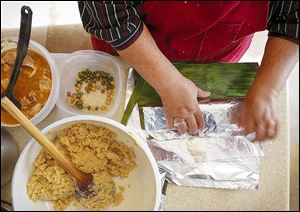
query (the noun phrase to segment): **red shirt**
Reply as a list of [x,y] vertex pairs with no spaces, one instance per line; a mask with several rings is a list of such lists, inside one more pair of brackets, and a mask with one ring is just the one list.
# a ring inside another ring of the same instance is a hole
[[[296,20],[298,18],[297,13],[300,5],[296,2],[273,2],[268,7],[268,2],[208,1],[178,1],[174,2],[148,1],[142,4],[139,2],[108,2],[79,2],[79,7],[84,27],[89,32],[93,35],[92,40],[95,49],[113,54],[116,54],[115,49],[120,50],[125,48],[135,41],[142,31],[143,26],[142,21],[146,24],[160,49],[170,60],[211,62],[209,61],[226,61],[233,62],[238,61],[250,44],[253,33],[257,31],[265,30],[268,22],[270,28],[275,31],[275,35],[286,32],[298,39],[298,34],[294,35],[298,28],[297,21],[292,21],[294,15]],[[282,25],[275,25],[270,23],[275,23],[279,16],[283,18],[279,20]],[[274,18],[272,14],[278,15]]]

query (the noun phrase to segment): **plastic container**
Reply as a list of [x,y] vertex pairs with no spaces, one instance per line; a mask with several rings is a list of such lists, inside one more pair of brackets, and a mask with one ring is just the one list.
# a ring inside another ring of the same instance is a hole
[[[31,119],[32,123],[36,125],[37,124],[47,117],[50,112],[51,112],[57,101],[59,92],[59,79],[58,68],[55,62],[46,48],[40,44],[30,39],[29,48],[41,54],[48,61],[51,71],[52,80],[51,89],[49,96],[47,101],[41,110]],[[17,47],[18,38],[16,37],[7,37],[9,38],[5,38],[1,39],[1,52],[3,52]],[[8,127],[16,127],[21,125],[17,124],[13,125],[7,124],[1,121],[1,126]],[[5,46],[2,46],[4,40],[8,42],[3,45]]]
[[[114,178],[117,187],[120,185],[127,186],[124,195],[124,199],[119,206],[112,206],[105,210],[124,211],[157,211],[159,207],[161,195],[161,184],[159,171],[155,159],[146,143],[137,136],[127,127],[113,120],[96,116],[82,115],[84,116],[75,116],[66,118],[53,123],[42,130],[43,135],[44,133],[50,140],[56,136],[56,132],[72,125],[72,124],[85,123],[90,123],[99,126],[105,127],[117,134],[116,140],[132,148],[136,156],[136,166],[129,174],[128,178]],[[33,138],[23,150],[17,162],[12,179],[12,199],[14,210],[23,210],[38,211],[53,210],[50,201],[34,201],[30,199],[27,193],[27,184],[34,170],[34,161],[42,148]],[[81,211],[84,209],[77,206],[70,206],[65,210],[77,210]],[[130,183],[131,187],[127,187],[128,183]]]
[[[83,51],[78,51],[73,53],[63,61],[59,69],[60,77],[61,79],[59,95],[57,106],[63,117],[67,117],[77,115],[97,115],[109,118],[112,118],[117,111],[121,100],[121,95],[123,87],[121,72],[120,66],[116,60],[113,56],[103,52],[90,50],[85,50]],[[67,104],[67,91],[75,92],[76,77],[79,72],[87,68],[92,71],[101,70],[105,72],[110,73],[114,78],[115,82],[115,86],[114,97],[111,103],[111,107],[104,111],[99,110],[97,111],[90,111],[86,109],[79,110],[76,106],[71,106]]]

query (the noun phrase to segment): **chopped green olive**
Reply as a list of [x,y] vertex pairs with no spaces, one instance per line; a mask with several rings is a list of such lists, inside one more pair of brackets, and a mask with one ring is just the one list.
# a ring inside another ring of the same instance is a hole
[[[78,73],[76,77],[76,83],[74,84],[76,92],[71,95],[75,104],[75,105],[78,109],[82,109],[86,108],[93,111],[98,110],[106,110],[107,106],[103,105],[101,107],[99,106],[94,106],[86,105],[83,100],[84,100],[83,96],[85,95],[83,94],[88,94],[92,91],[96,91],[97,90],[101,91],[101,93],[103,93],[107,92],[106,102],[106,105],[110,104],[112,100],[112,91],[114,88],[114,78],[108,73],[101,70],[91,71],[90,69],[86,68],[79,72]],[[86,85],[84,88],[85,92],[80,91],[84,82]],[[68,98],[70,98],[69,95]]]

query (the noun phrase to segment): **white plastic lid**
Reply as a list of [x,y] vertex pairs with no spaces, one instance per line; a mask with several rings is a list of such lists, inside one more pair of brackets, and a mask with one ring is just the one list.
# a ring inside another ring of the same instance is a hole
[[[123,88],[121,78],[121,70],[119,64],[113,56],[103,52],[90,50],[85,50],[83,51],[79,51],[72,53],[69,57],[65,58],[61,65],[59,69],[60,77],[61,78],[59,96],[57,106],[60,111],[64,117],[80,115],[97,115],[109,118],[112,118],[117,111],[120,104],[122,89]],[[75,91],[75,86],[77,74],[84,69],[88,69],[92,71],[101,70],[110,74],[114,78],[115,82],[115,91],[113,100],[112,100],[110,108],[104,111],[99,110],[95,111],[90,111],[86,109],[81,110],[74,106],[68,105],[67,100],[67,92],[71,91],[73,94]]]

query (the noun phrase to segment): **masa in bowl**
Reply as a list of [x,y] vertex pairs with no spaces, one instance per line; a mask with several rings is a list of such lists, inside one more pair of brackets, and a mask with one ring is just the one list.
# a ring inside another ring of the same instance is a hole
[[[127,146],[134,151],[135,159],[135,168],[130,171],[127,178],[121,177],[113,177],[114,182],[116,187],[122,186],[126,188],[123,194],[123,200],[116,206],[112,205],[104,210],[157,210],[159,205],[161,190],[160,179],[158,169],[154,158],[147,145],[140,139],[136,136],[126,127],[115,121],[101,117],[86,115],[66,118],[56,122],[45,128],[42,132],[50,139],[57,137],[57,132],[77,124],[90,124],[107,129],[116,134],[115,140]],[[52,205],[50,201],[32,201],[28,195],[28,189],[27,185],[32,176],[35,168],[33,164],[41,150],[41,146],[36,142],[33,139],[25,148],[20,156],[15,169],[12,182],[12,191],[13,205],[15,210],[52,210]],[[67,210],[83,210],[84,208],[75,205],[67,207]]]

